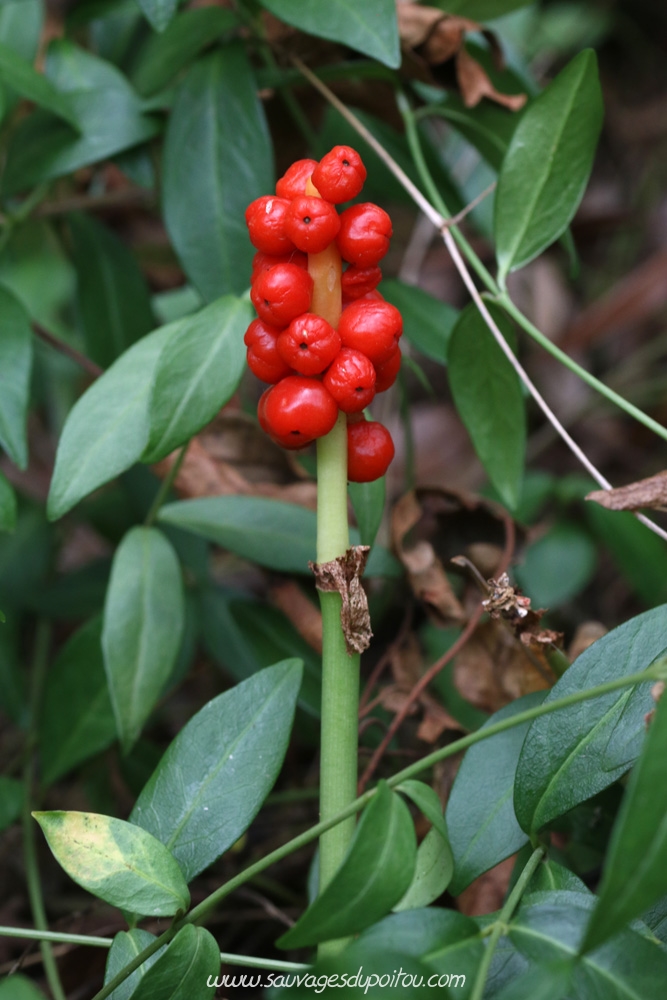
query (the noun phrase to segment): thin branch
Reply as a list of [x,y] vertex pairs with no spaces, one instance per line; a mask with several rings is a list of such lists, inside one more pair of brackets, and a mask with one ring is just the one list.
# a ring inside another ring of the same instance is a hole
[[40,339],[59,352],[68,357],[94,378],[97,378],[103,374],[104,370],[93,361],[65,342],[56,337],[42,326],[40,323],[33,321],[32,326],[33,331]]
[[[565,429],[541,395],[507,344],[502,334],[491,317],[449,230],[452,220],[444,217],[431,204],[377,139],[316,75],[297,57],[292,57],[293,63],[309,81],[366,141],[394,175],[422,211],[439,231],[458,271],[486,324],[522,381],[564,442],[601,487],[607,490],[612,489],[612,485],[592,463]],[[642,514],[634,514],[640,521],[663,540],[667,541],[667,532]]]
[[35,217],[52,217],[76,211],[105,211],[144,206],[149,207],[155,203],[157,199],[154,191],[148,188],[132,187],[107,192],[97,195],[80,194],[60,200],[43,203],[33,213]]

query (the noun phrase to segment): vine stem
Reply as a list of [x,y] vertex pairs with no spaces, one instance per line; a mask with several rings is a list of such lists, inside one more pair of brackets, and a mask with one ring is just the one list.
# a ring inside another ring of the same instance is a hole
[[502,908],[495,922],[476,976],[470,1000],[483,1000],[484,989],[495,950],[501,937],[507,930],[507,926],[531,879],[545,854],[544,848],[538,847],[532,854]]
[[[371,789],[353,801],[336,815],[318,823],[259,860],[218,888],[136,957],[92,999],[104,1000],[151,955],[172,938],[180,927],[187,923],[199,923],[228,896],[239,887],[291,854],[314,841],[323,834],[362,809],[374,795],[377,789]],[[642,672],[615,679],[600,685],[529,709],[469,734],[428,755],[398,772],[387,780],[387,784],[392,788],[430,768],[441,761],[457,754],[471,746],[514,727],[530,722],[537,718],[636,684],[667,680],[667,661],[661,660]]]

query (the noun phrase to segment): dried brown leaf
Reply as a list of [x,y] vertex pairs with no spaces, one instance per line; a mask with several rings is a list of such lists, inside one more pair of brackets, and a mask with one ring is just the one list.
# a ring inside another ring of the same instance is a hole
[[481,603],[493,619],[501,619],[507,622],[524,645],[535,650],[547,645],[560,645],[562,641],[562,634],[548,629],[541,628],[540,621],[546,609],[531,610],[531,599],[522,595],[520,590],[512,585],[507,574],[503,573],[498,579],[490,579],[488,583],[490,590],[489,596]]
[[280,579],[269,588],[269,596],[273,604],[280,609],[291,622],[302,637],[315,651],[321,654],[322,650],[322,616],[319,610],[303,591],[296,581],[289,579]]
[[543,651],[534,651],[517,641],[511,630],[502,621],[491,619],[481,624],[465,645],[456,658],[454,670],[454,681],[463,697],[477,707],[485,711],[494,712],[515,699],[536,690],[542,690],[550,686],[551,673]]
[[512,111],[518,111],[525,103],[527,99],[527,94],[503,94],[496,89],[482,66],[467,52],[465,48],[461,48],[456,57],[456,68],[457,78],[465,106],[469,108],[475,107],[485,96]]
[[588,621],[580,624],[577,628],[569,646],[567,652],[568,658],[572,662],[596,641],[606,634],[608,630],[602,623],[595,621]]
[[362,585],[361,579],[370,550],[370,546],[353,546],[346,551],[345,555],[325,563],[308,563],[315,576],[317,590],[325,592],[338,592],[341,596],[341,624],[348,654],[363,652],[369,646],[372,635],[367,597]]
[[497,910],[501,907],[506,895],[515,861],[516,854],[483,874],[476,879],[458,896],[457,903],[459,911],[467,916],[476,916],[490,913]]
[[634,511],[644,508],[664,510],[667,505],[667,471],[663,471],[651,477],[615,489],[591,491],[585,498],[613,511]]

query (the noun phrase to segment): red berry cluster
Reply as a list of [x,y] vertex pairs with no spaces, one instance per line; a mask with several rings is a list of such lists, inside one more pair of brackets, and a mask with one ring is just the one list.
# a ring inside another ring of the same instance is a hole
[[[400,312],[376,290],[382,274],[378,264],[388,250],[392,229],[390,217],[373,203],[356,204],[339,213],[335,206],[359,196],[367,173],[358,153],[348,146],[336,146],[319,163],[309,159],[296,161],[276,184],[276,195],[261,196],[248,206],[245,215],[251,241],[257,250],[253,262],[251,298],[258,315],[245,333],[248,365],[259,379],[272,385],[261,397],[258,408],[259,423],[274,441],[286,448],[300,448],[331,431],[341,410],[348,415],[348,478],[355,482],[368,482],[383,476],[395,453],[390,433],[378,422],[366,421],[361,412],[378,393],[387,389],[396,381],[402,357],[398,342],[403,330]],[[310,311],[314,285],[309,269],[309,257],[329,250],[334,242],[347,267],[341,277],[342,311],[337,329],[323,317]]]

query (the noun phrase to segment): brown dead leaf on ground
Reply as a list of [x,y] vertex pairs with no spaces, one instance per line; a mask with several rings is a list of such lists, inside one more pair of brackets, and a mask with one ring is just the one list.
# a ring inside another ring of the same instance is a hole
[[456,657],[453,676],[457,688],[465,699],[482,710],[492,713],[519,697],[531,692],[548,688],[552,680],[552,675],[543,652],[526,648],[501,621],[491,619],[481,624]]
[[513,111],[519,110],[526,102],[527,94],[503,94],[495,88],[487,73],[465,48],[465,37],[468,32],[482,32],[489,43],[497,68],[502,68],[503,58],[498,40],[494,33],[472,20],[452,14],[448,14],[437,8],[407,2],[397,4],[398,28],[405,59],[404,69],[427,82],[435,82],[431,70],[455,59],[457,81],[466,107],[473,107],[486,97]]
[[288,578],[282,578],[271,585],[269,589],[269,597],[271,601],[290,621],[305,641],[317,652],[321,655],[322,649],[322,617],[320,611],[304,592],[296,581]]
[[608,490],[599,490],[593,491],[586,495],[585,499],[613,511],[634,511],[644,508],[663,510],[667,509],[667,471],[662,471],[651,477],[620,487]]
[[[382,689],[379,696],[379,702],[386,710],[397,714],[403,710],[413,689],[422,676],[423,659],[419,644],[415,635],[410,635],[403,644],[392,651],[390,662],[393,682]],[[445,730],[460,731],[461,726],[432,695],[425,691],[412,703],[409,714],[416,715],[420,710],[423,714],[417,733],[418,738],[429,743],[434,743]]]
[[608,633],[608,628],[601,623],[596,621],[588,621],[580,624],[577,628],[568,648],[567,653],[571,663],[596,641]]
[[515,861],[517,855],[513,855],[480,876],[471,883],[457,898],[457,905],[460,912],[467,916],[476,916],[491,913],[499,909],[502,905],[506,895]]

